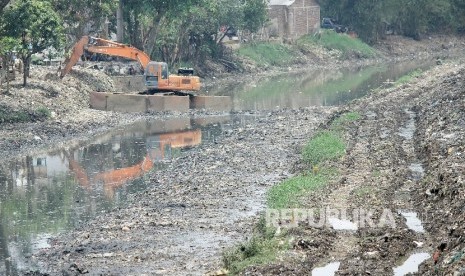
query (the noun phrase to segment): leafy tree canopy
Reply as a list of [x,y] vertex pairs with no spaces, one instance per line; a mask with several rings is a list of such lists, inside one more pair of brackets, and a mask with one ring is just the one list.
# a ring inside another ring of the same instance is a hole
[[416,39],[420,39],[422,35],[429,33],[461,33],[465,32],[465,1],[461,0],[319,0],[321,7],[321,16],[338,19],[340,23],[348,26],[357,33],[366,42],[373,43],[382,38],[388,33],[394,33],[411,37]]
[[53,47],[59,49],[63,41],[63,37],[62,32],[63,30],[61,18],[53,9],[49,2],[36,0],[19,0],[13,5],[5,10],[0,25],[0,35],[14,38],[21,39],[23,47],[27,48],[32,47],[32,53],[39,52],[49,47]]
[[62,18],[64,24],[65,32],[69,40],[73,41],[78,39],[84,35],[101,33],[105,22],[113,17],[116,12],[117,5],[117,1],[113,0],[101,0],[97,1],[93,0],[48,0],[51,4],[53,8]]

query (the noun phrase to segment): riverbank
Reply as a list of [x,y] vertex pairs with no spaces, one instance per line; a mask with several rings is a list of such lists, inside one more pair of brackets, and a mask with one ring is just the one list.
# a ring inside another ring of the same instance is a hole
[[[344,177],[329,185],[322,195],[316,194],[308,206],[318,207],[321,202],[355,206],[359,202],[366,204],[373,201],[380,207],[390,207],[393,187],[391,180],[411,177],[408,169],[401,170],[400,165],[411,166],[403,158],[422,158],[410,153],[414,143],[406,137],[396,135],[396,131],[409,124],[410,116],[404,109],[415,112],[420,91],[440,90],[448,74],[459,79],[453,70],[455,65],[446,64],[424,74],[417,82],[378,92],[368,98],[340,108],[324,108],[320,107],[291,110],[240,112],[236,115],[250,117],[231,131],[223,133],[223,138],[192,149],[170,163],[167,169],[161,172],[153,172],[145,179],[154,186],[144,193],[135,195],[124,209],[117,209],[108,214],[103,214],[72,231],[50,239],[52,248],[44,249],[30,257],[31,264],[38,261],[45,272],[54,275],[63,273],[78,274],[87,271],[91,273],[126,274],[200,274],[222,267],[222,252],[245,237],[250,237],[257,213],[265,208],[267,190],[275,184],[301,172],[305,167],[300,156],[302,147],[322,122],[330,122],[336,113],[346,109],[360,114],[361,120],[347,126],[348,153],[341,163],[335,162]],[[70,139],[85,139],[105,129],[143,119],[183,116],[188,114],[122,114],[89,110],[83,102],[71,112],[56,113],[54,119],[43,122],[18,124],[2,124],[2,137],[7,137],[2,147],[5,156],[27,153],[39,147],[51,147]],[[341,260],[341,268],[350,272],[361,268],[358,264],[351,265],[353,259],[373,257],[355,250],[364,246],[372,252],[379,247],[376,238],[382,236],[382,232],[361,232],[356,235],[340,235],[337,231],[312,229],[309,233],[325,246],[302,253],[313,254],[304,271],[324,262],[327,252]],[[395,242],[379,250],[380,256],[387,256],[383,270],[397,261],[402,247],[412,248],[413,240],[419,242],[425,235],[396,229],[386,231]],[[379,192],[376,185],[365,187],[358,186],[367,177],[375,182],[379,176],[384,183]],[[60,98],[51,97],[49,101],[59,105],[71,100],[65,93],[58,93]],[[436,245],[428,235],[423,247],[430,253]],[[275,263],[278,272],[297,263],[291,259],[288,263]],[[340,244],[354,245],[354,250],[341,249],[331,253]],[[385,180],[383,172],[387,171],[394,165],[398,174],[388,173]],[[248,268],[254,271],[274,271],[268,267]],[[431,101],[443,99],[439,93],[430,95]],[[22,90],[24,101],[30,100],[31,94]],[[347,187],[338,187],[339,181],[353,183]],[[403,218],[396,216],[396,224],[403,225]],[[348,193],[358,195],[355,199],[343,195]],[[450,80],[452,89],[459,81]],[[382,140],[386,140],[387,146],[383,151]],[[387,138],[382,134],[386,128],[389,132]],[[407,147],[399,150],[398,142]],[[190,115],[207,115],[208,113],[194,113]],[[77,80],[75,86],[84,85]],[[357,235],[365,237],[358,240]],[[303,242],[304,247],[311,248]]]
[[[326,275],[334,275],[329,267],[335,266],[336,275],[354,275],[358,274],[391,275],[397,270],[416,272],[421,262],[420,275],[461,275],[463,271],[464,232],[463,213],[465,142],[463,138],[465,133],[465,66],[457,62],[436,67],[404,84],[376,92],[344,107],[354,119],[338,126],[342,131],[342,136],[347,146],[344,156],[317,166],[330,167],[337,172],[335,178],[316,190],[297,195],[300,201],[281,204],[280,208],[298,208],[300,213],[281,213],[273,208],[269,223],[283,229],[268,240],[286,244],[279,251],[275,248],[259,247],[248,256],[240,255],[226,263],[232,270],[248,260],[249,266],[240,274],[249,275],[309,275],[317,267],[326,267]],[[326,224],[316,227],[313,220],[305,215],[305,210],[316,211],[326,219]],[[333,131],[334,123],[342,120],[344,113],[332,117],[320,129]],[[301,161],[303,165],[300,175],[312,170],[312,166]],[[262,259],[263,255],[268,250],[274,250],[275,254]],[[268,208],[276,204],[268,197]],[[361,219],[360,211],[370,215]],[[290,224],[298,222],[301,226],[293,228]],[[245,242],[243,248],[255,246]],[[413,261],[409,264],[402,266],[406,260]]]

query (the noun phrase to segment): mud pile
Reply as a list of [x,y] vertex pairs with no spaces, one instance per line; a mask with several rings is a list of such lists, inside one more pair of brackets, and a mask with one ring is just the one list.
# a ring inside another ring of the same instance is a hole
[[9,92],[5,83],[0,87],[0,110],[7,115],[11,113],[17,114],[16,118],[25,118],[19,123],[13,123],[0,119],[0,151],[2,155],[12,157],[21,153],[35,148],[39,145],[45,146],[59,143],[66,139],[68,140],[77,134],[92,133],[98,129],[125,123],[134,120],[136,115],[97,111],[89,108],[89,93],[93,91],[115,91],[112,79],[104,73],[97,70],[76,68],[62,79],[58,77],[57,68],[41,66],[32,67],[30,79],[25,89],[22,85],[22,75],[17,75],[15,80],[11,82]]
[[[350,109],[354,109],[364,115],[363,120],[355,124],[346,132],[350,145],[345,161],[346,165],[346,187],[353,186],[353,188],[338,188],[346,193],[350,190],[351,197],[348,201],[350,206],[362,206],[375,209],[388,208],[395,214],[396,228],[367,230],[359,229],[355,249],[350,250],[343,261],[337,275],[371,274],[380,275],[390,274],[403,264],[407,258],[420,254],[430,256],[423,264],[419,274],[424,275],[462,275],[464,261],[465,189],[464,185],[465,143],[465,66],[454,63],[450,63],[431,70],[409,83],[373,94],[367,98],[358,100]],[[417,227],[411,225],[405,215],[405,211],[419,218]],[[416,264],[409,269],[416,270]]]
[[461,67],[438,81],[438,85],[432,89],[431,93],[419,101],[418,116],[419,129],[417,133],[418,139],[417,149],[426,167],[426,173],[421,186],[417,187],[414,202],[419,206],[426,220],[426,230],[430,232],[436,255],[434,264],[429,263],[423,267],[422,273],[426,275],[433,275],[437,272],[446,275],[465,275],[465,126],[465,68]]
[[[347,143],[347,155],[333,164],[341,175],[321,191],[311,193],[302,208],[322,208],[327,207],[351,211],[357,208],[374,212],[371,217],[375,224],[360,226],[360,221],[350,221],[359,224],[359,229],[352,231],[337,230],[328,235],[328,229],[312,229],[313,239],[321,243],[321,248],[311,251],[302,258],[285,258],[294,255],[302,256],[297,248],[291,249],[271,264],[247,269],[245,274],[260,275],[280,274],[307,275],[317,267],[323,267],[327,264],[337,262],[339,266],[335,275],[392,275],[404,269],[413,273],[418,270],[418,264],[423,263],[419,273],[424,275],[463,275],[464,265],[464,213],[465,209],[464,201],[465,125],[465,66],[451,63],[434,68],[408,83],[376,92],[347,106],[347,111],[356,112],[362,116],[344,127],[344,136]],[[392,215],[393,223],[386,225],[376,224],[386,210]],[[322,128],[326,128],[342,113],[333,116]]]
[[58,78],[58,73],[55,68],[41,67],[33,67],[31,70],[31,77],[27,79],[27,87],[22,87],[22,75],[17,75],[16,80],[12,82],[8,93],[5,84],[2,87],[2,97],[0,97],[0,105],[9,107],[14,111],[31,111],[38,108],[45,108],[52,112],[54,118],[59,118],[64,115],[73,114],[84,108],[88,108],[89,104],[89,93],[93,91],[106,91],[110,92],[114,91],[112,80],[105,74],[96,70],[86,69],[74,70],[63,79]]

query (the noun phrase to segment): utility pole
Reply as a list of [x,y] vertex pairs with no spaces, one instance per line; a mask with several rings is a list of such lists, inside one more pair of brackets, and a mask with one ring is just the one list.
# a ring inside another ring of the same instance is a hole
[[117,13],[117,42],[123,43],[124,36],[123,31],[124,33],[123,22],[123,0],[119,0],[119,3]]

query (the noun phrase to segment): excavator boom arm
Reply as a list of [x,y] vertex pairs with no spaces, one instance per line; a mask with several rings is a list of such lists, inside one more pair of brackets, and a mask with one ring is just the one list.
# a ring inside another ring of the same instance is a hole
[[71,54],[69,58],[65,62],[65,66],[61,72],[61,78],[68,74],[73,66],[79,61],[79,59],[83,54],[85,49],[90,52],[104,54],[112,56],[116,56],[138,61],[141,65],[144,70],[150,61],[150,57],[144,52],[134,47],[119,43],[99,38],[96,38],[87,36],[83,36],[75,45]]
[[62,69],[60,77],[62,78],[71,71],[71,68],[77,63],[84,52],[84,46],[88,44],[89,38],[88,36],[83,36],[74,46],[71,54],[65,61],[65,67]]

